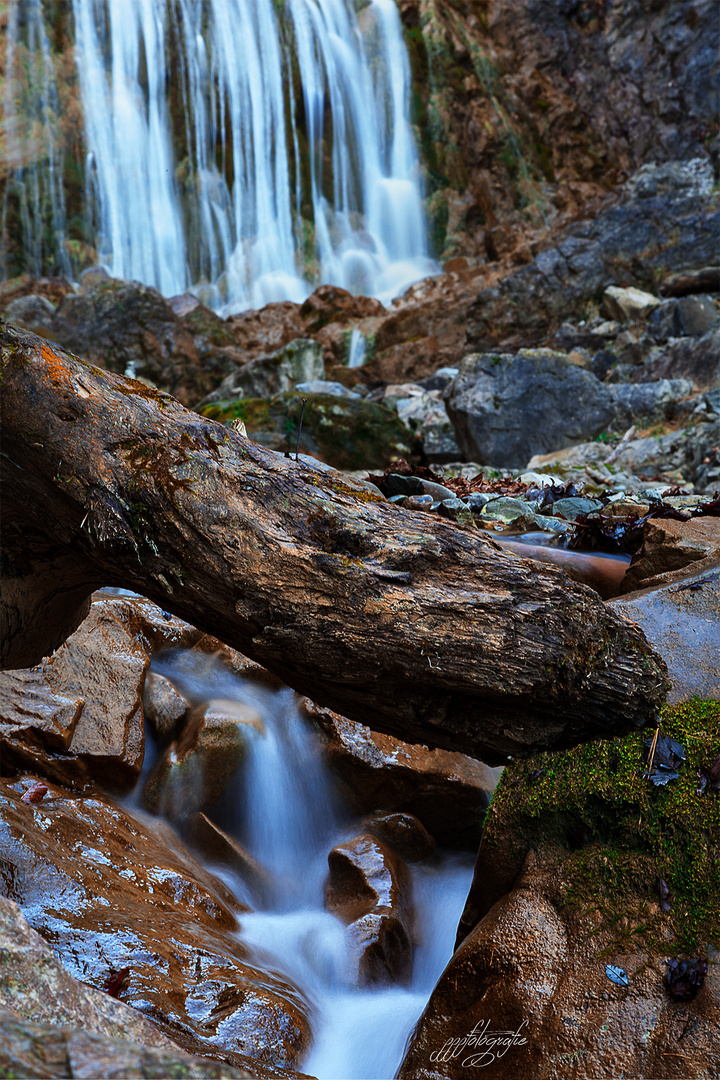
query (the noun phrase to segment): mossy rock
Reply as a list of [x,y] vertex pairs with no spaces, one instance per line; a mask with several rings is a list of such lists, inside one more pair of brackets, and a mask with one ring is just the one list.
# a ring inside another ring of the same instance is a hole
[[[612,931],[614,948],[635,945],[657,955],[697,954],[705,944],[720,947],[720,793],[709,788],[698,794],[698,771],[710,767],[720,752],[720,702],[693,701],[662,711],[661,732],[682,743],[687,755],[677,779],[657,788],[647,780],[643,745],[652,733],[645,730],[629,737],[589,743],[560,754],[545,753],[506,768],[499,783],[483,838],[474,888],[484,895],[472,910],[472,891],[464,919],[464,931],[483,914],[494,897],[479,884],[482,875],[493,871],[505,876],[508,888],[530,849],[569,848],[564,867],[564,904],[582,911],[594,909],[602,916],[602,929]],[[659,877],[668,883],[673,901],[670,913],[661,911],[655,884]]]
[[304,398],[306,402],[302,423],[299,448],[301,453],[310,454],[339,469],[383,468],[398,457],[412,458],[415,448],[415,440],[393,412],[380,404],[325,394],[309,395],[286,393],[270,399],[242,399],[203,406],[199,411],[208,418],[229,424],[236,419],[242,420],[251,439],[280,452],[295,452]]
[[181,319],[194,337],[200,336],[204,337],[213,345],[217,347],[232,346],[236,344],[235,338],[227,323],[208,307],[200,303]]

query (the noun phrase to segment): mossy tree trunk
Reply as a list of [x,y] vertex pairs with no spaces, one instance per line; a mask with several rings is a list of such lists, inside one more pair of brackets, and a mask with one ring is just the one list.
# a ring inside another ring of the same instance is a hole
[[2,666],[30,666],[61,643],[85,615],[91,590],[108,585],[133,589],[265,665],[299,691],[349,717],[406,740],[468,752],[492,762],[630,729],[653,719],[665,693],[666,670],[639,630],[607,609],[594,592],[569,580],[560,570],[506,554],[485,535],[427,515],[402,511],[361,485],[303,460],[286,459],[184,408],[171,396],[85,364],[44,340],[0,322],[2,528]]

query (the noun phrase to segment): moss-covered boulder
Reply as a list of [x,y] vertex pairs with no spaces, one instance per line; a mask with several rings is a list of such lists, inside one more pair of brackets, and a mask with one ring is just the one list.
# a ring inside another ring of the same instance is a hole
[[244,422],[249,436],[255,441],[279,452],[295,452],[300,429],[299,452],[314,456],[338,469],[382,468],[399,457],[411,458],[414,450],[414,439],[396,415],[384,406],[357,398],[343,398],[328,394],[304,395],[297,393],[285,393],[269,399],[247,398],[204,405],[199,408],[201,414],[211,419],[229,424],[238,419]]
[[[720,1006],[720,797],[707,775],[720,752],[720,703],[694,700],[664,712],[660,731],[685,747],[686,759],[677,769],[678,777],[658,787],[647,779],[647,732],[579,747],[561,754],[544,754],[505,769],[488,816],[472,888],[458,934],[458,947],[418,1026],[400,1076],[420,1080],[443,1062],[442,1075],[450,1079],[467,1075],[468,1064],[493,1064],[493,1077],[580,1077],[713,1075]],[[671,960],[700,960],[707,964],[707,974],[695,997],[673,997],[665,981]],[[483,1041],[461,1043],[475,1030],[476,1039],[486,1023],[516,1033],[503,1054]]]

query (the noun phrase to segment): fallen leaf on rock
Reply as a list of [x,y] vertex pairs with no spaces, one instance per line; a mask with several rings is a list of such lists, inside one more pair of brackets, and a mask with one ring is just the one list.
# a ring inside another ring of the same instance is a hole
[[111,969],[110,973],[107,978],[103,988],[109,996],[117,998],[122,987],[129,975],[130,970],[128,966],[120,969]]
[[708,965],[706,960],[680,960],[672,959],[667,962],[668,969],[665,978],[665,986],[670,996],[678,1000],[691,1000],[696,996],[705,979]]
[[657,877],[655,885],[657,891],[660,899],[660,906],[663,911],[668,912],[672,910],[672,898],[668,884],[664,879]]
[[620,967],[613,965],[606,965],[605,972],[608,979],[619,986],[628,987],[629,983],[628,977],[625,971]]
[[22,795],[21,800],[27,803],[36,804],[41,802],[48,791],[48,787],[43,782],[36,782]]

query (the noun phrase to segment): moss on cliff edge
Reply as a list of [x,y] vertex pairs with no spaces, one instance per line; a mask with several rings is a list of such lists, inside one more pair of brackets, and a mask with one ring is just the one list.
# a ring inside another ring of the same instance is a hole
[[[560,845],[570,849],[564,868],[561,890],[564,904],[581,909],[596,908],[614,936],[613,946],[635,943],[667,956],[696,951],[705,943],[720,947],[720,793],[709,788],[698,794],[698,770],[711,765],[720,752],[720,703],[695,700],[663,711],[661,731],[684,745],[688,758],[679,770],[679,779],[657,788],[646,779],[643,745],[648,738],[648,729],[627,737],[589,743],[562,754],[542,754],[504,770],[487,823],[485,841],[490,846],[502,846],[511,855],[520,856],[529,848]],[[672,898],[672,911],[662,912],[655,883],[658,877],[668,882]]]

